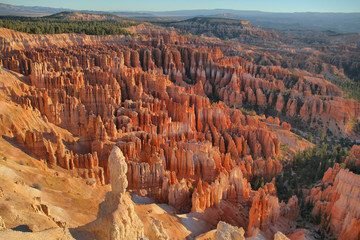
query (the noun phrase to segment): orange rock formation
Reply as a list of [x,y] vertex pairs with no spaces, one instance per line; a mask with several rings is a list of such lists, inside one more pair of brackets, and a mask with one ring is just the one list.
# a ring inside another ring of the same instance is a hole
[[[245,105],[252,105],[264,108],[273,107],[280,113],[290,116],[299,114],[306,120],[311,114],[334,123],[344,132],[346,123],[360,115],[359,103],[341,98],[341,91],[330,83],[311,78],[303,79],[283,68],[260,66],[239,57],[226,56],[230,47],[221,43],[209,43],[202,40],[177,35],[173,32],[139,27],[133,29],[140,37],[124,36],[88,36],[73,34],[63,34],[51,36],[24,34],[0,28],[1,62],[5,68],[26,75],[17,86],[6,86],[1,90],[9,101],[32,113],[48,127],[37,128],[10,120],[2,121],[1,127],[6,136],[21,148],[39,158],[45,159],[50,167],[58,165],[71,171],[77,171],[81,177],[95,179],[98,184],[109,184],[111,171],[108,160],[111,149],[116,145],[123,152],[128,168],[127,177],[130,189],[139,194],[149,196],[160,202],[167,202],[181,212],[201,212],[211,208],[228,213],[235,209],[246,217],[236,216],[234,225],[244,226],[248,235],[255,235],[259,229],[272,237],[277,231],[274,227],[279,219],[295,220],[298,214],[297,199],[292,198],[287,205],[279,202],[274,184],[270,183],[258,191],[253,191],[249,183],[255,176],[262,176],[267,182],[282,171],[282,165],[276,158],[280,152],[280,141],[269,127],[268,123],[280,125],[280,119],[271,117],[266,120],[242,112],[239,108]],[[294,83],[294,79],[299,79],[289,92],[283,92],[284,87]],[[289,131],[292,126],[283,121],[280,126]],[[221,218],[226,220],[232,215],[221,214]],[[308,96],[309,90],[314,95]]]
[[322,181],[326,187],[322,191],[320,186],[312,189],[307,201],[312,201],[314,204],[313,215],[320,214],[322,217],[322,224],[329,223],[330,230],[340,239],[359,239],[360,235],[360,208],[358,201],[360,194],[360,190],[359,186],[360,176],[353,173],[348,170],[341,169],[339,165],[335,164],[333,168],[329,168],[327,172],[326,172]]

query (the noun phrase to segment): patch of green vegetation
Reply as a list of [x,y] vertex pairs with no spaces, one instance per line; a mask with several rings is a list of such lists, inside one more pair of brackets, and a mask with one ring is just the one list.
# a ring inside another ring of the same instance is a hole
[[[323,142],[313,148],[308,149],[301,152],[297,152],[291,162],[284,167],[282,174],[276,177],[276,186],[278,190],[278,195],[281,200],[286,200],[294,195],[298,195],[300,188],[308,187],[320,180],[321,180],[325,172],[328,168],[333,166],[334,163],[341,163],[348,154],[341,145],[337,145],[332,148],[331,149],[325,141],[321,141]],[[304,205],[304,202],[300,203]]]
[[358,134],[360,134],[360,122],[359,119],[354,127],[353,131],[354,129],[354,133],[355,132]]
[[307,137],[308,141],[312,143],[313,141],[313,137],[311,132],[308,132]]
[[328,80],[337,85],[344,93],[344,97],[346,98],[353,99],[359,102],[360,102],[360,82],[357,82],[352,80],[346,76],[342,74],[335,74],[331,76],[330,77]]
[[360,120],[351,119],[349,122],[349,129],[352,129],[356,134],[360,134]]
[[[265,114],[266,116],[279,117],[279,118],[281,122],[285,121],[290,124],[291,124],[292,128],[292,130],[291,131],[296,133],[295,129],[302,130],[300,131],[306,132],[310,130],[313,134],[315,136],[319,135],[320,133],[320,128],[318,128],[310,127],[310,121],[306,122],[304,120],[301,116],[297,115],[293,116],[289,116],[284,113],[280,113],[275,110],[274,105],[272,106],[268,106],[267,108],[263,109],[260,108],[256,111],[258,115],[260,115]],[[309,120],[311,119],[311,115],[310,114]],[[277,101],[272,101],[275,102]]]
[[280,144],[280,149],[283,153],[287,154],[292,152],[291,151],[289,145],[290,144]]
[[347,168],[351,171],[356,174],[360,174],[360,167],[358,166],[356,166],[356,158],[353,156],[349,156],[349,160],[348,158],[347,162],[345,166],[342,166],[342,168]]
[[240,110],[243,114],[247,115],[254,116],[256,115],[256,111],[252,109],[248,109],[244,107],[241,107]]
[[298,139],[297,140],[303,141],[301,140],[304,140],[301,136],[297,135],[294,136]]
[[45,17],[18,17],[9,16],[5,17],[0,17],[0,27],[6,28],[27,33],[34,34],[52,34],[71,33],[75,33],[91,35],[132,35],[129,31],[125,30],[124,28],[136,25],[135,23],[122,21],[86,21],[70,20],[53,18]]
[[254,190],[258,190],[256,189],[263,188],[265,184],[265,182],[264,177],[260,175],[255,175],[251,182],[250,182],[251,184],[251,188]]

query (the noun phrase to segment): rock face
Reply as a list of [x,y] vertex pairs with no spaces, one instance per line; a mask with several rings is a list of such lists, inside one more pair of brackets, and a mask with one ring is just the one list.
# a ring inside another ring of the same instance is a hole
[[125,158],[122,152],[119,148],[115,146],[112,150],[109,157],[109,168],[111,169],[110,173],[110,177],[111,183],[110,181],[112,191],[111,192],[112,195],[119,196],[125,194],[128,183],[126,175],[128,169],[127,165],[125,161]]
[[309,230],[303,229],[297,229],[296,231],[286,236],[290,239],[293,240],[311,240],[315,238],[313,237],[311,232]]
[[224,222],[220,221],[217,225],[216,231],[214,237],[215,240],[245,240],[244,233],[246,232],[242,229],[244,228],[239,228],[231,225]]
[[148,235],[147,237],[151,240],[168,240],[170,239],[168,235],[165,231],[161,221],[154,218],[151,218],[151,224],[149,232],[148,230]]
[[107,193],[106,197],[104,202],[100,204],[99,209],[98,216],[96,220],[80,228],[81,231],[85,231],[93,233],[96,239],[111,239],[115,240],[130,239],[138,239],[144,235],[144,230],[142,222],[135,213],[133,203],[130,198],[126,193],[126,189],[128,184],[126,176],[127,166],[125,159],[120,149],[115,146],[111,152],[109,158],[110,178],[112,191]]
[[5,222],[4,221],[0,215],[0,231],[7,229],[6,228]]
[[274,240],[291,240],[283,234],[284,233],[278,232],[274,235]]
[[360,185],[359,187],[360,176],[351,172],[348,170],[341,169],[336,163],[334,168],[328,170],[324,175],[323,182],[326,186],[322,192],[321,187],[313,188],[307,201],[312,201],[314,204],[313,215],[321,214],[322,218],[322,224],[329,224],[330,230],[340,239],[359,239],[360,235],[360,207],[358,203],[358,200],[360,196]]
[[275,187],[269,183],[264,189],[259,189],[256,194],[252,200],[251,208],[249,214],[248,235],[251,236],[257,235],[260,230],[264,232],[268,230],[272,231],[276,230],[276,225],[281,219],[285,219],[290,223],[298,218],[299,211],[298,200],[296,196],[291,197],[286,205],[285,203],[279,203],[279,199],[275,196]]
[[359,145],[355,145],[351,148],[350,152],[356,159],[360,159],[360,147]]
[[347,157],[345,161],[345,164],[348,166],[353,167],[351,166],[356,166],[356,167],[360,166],[360,146],[358,145],[354,145],[350,150],[350,156]]

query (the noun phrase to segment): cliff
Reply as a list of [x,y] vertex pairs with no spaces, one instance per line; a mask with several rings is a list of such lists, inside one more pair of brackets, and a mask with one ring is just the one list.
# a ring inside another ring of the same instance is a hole
[[329,168],[325,174],[323,180],[325,187],[322,191],[320,187],[318,187],[312,189],[307,201],[312,201],[314,204],[313,215],[321,214],[322,220],[322,224],[329,224],[330,231],[340,239],[358,239],[360,235],[360,220],[360,210],[359,205],[357,202],[360,194],[359,185],[360,176],[349,171],[340,168],[339,165],[335,164],[334,168]]

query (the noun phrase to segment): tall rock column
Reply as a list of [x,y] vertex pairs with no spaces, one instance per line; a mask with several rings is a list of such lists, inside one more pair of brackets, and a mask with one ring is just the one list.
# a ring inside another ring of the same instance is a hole
[[144,236],[144,229],[143,224],[135,212],[133,203],[128,193],[125,192],[128,185],[126,174],[128,170],[124,155],[116,145],[111,152],[108,161],[110,172],[110,182],[112,190],[106,194],[105,201],[100,204],[97,219],[93,222],[92,222],[78,229],[81,231],[91,232],[96,239],[110,240],[139,239]]

